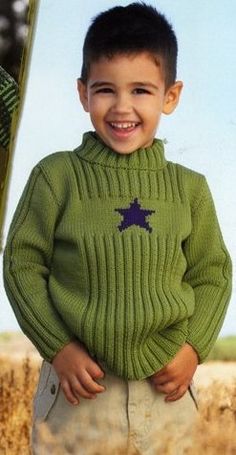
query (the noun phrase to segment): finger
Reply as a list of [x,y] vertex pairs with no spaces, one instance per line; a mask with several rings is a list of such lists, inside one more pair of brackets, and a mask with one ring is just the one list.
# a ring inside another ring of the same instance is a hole
[[159,384],[161,385],[171,380],[171,377],[169,372],[162,370],[160,372],[156,373],[152,376],[150,377],[151,381],[157,384]]
[[82,385],[88,392],[93,393],[101,393],[101,392],[105,391],[105,387],[102,385],[98,383],[92,378],[88,372],[88,371],[85,370],[79,379],[80,379],[80,382]]
[[151,378],[151,382],[156,386],[161,386],[167,383],[168,382],[170,382],[172,378],[168,375],[164,374],[166,375],[162,375],[159,377],[160,376],[153,377]]
[[166,396],[165,399],[166,402],[171,402],[176,401],[183,397],[187,390],[187,387],[185,386],[180,386],[172,393]]
[[162,385],[155,385],[155,389],[159,392],[164,393],[169,395],[175,392],[178,387],[175,383],[171,382],[168,382]]
[[73,392],[73,393],[76,397],[80,396],[87,399],[95,399],[97,394],[88,392],[80,382],[76,379],[75,378],[72,382],[71,380],[70,386]]
[[66,380],[65,380],[61,382],[61,387],[66,398],[68,402],[74,405],[78,405],[79,404],[79,400],[77,396],[73,393],[69,384]]
[[87,371],[90,375],[92,378],[97,379],[103,378],[105,375],[104,371],[101,368],[97,363],[93,362],[88,366]]

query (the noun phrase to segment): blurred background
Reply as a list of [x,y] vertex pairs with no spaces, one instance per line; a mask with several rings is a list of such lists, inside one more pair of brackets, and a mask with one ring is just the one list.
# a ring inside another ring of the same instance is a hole
[[19,76],[22,53],[27,37],[28,28],[27,19],[29,4],[29,0],[1,0],[0,5],[0,64],[19,84]]
[[29,29],[30,25],[29,16],[29,10],[35,0],[1,0],[0,3],[0,252],[2,248],[2,228],[5,216],[5,206],[9,181],[8,176],[12,161],[14,145],[14,140],[19,123],[20,110],[22,106],[22,102],[19,107],[19,98],[23,99],[27,58],[28,53],[23,51],[29,48]]

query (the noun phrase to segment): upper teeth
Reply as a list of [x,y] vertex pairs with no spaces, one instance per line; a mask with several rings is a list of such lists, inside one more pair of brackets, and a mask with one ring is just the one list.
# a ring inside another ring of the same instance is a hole
[[135,125],[137,124],[133,122],[127,123],[117,123],[111,122],[111,124],[113,127],[120,128],[129,128],[137,126]]

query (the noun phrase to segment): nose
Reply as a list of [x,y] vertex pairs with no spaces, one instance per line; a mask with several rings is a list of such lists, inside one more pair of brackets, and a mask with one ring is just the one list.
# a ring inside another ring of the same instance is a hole
[[113,106],[112,107],[112,111],[113,113],[124,114],[130,113],[132,109],[132,105],[131,100],[128,94],[126,93],[121,93],[117,94],[114,100]]

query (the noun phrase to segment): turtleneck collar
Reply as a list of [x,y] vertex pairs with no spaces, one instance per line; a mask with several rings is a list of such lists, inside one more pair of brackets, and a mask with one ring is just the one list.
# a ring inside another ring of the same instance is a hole
[[152,145],[146,148],[141,148],[130,154],[120,154],[111,149],[104,143],[100,139],[95,132],[84,132],[82,143],[75,151],[81,159],[108,167],[128,169],[132,169],[155,170],[164,168],[166,166],[167,162],[164,155],[164,146],[162,141],[155,138]]

